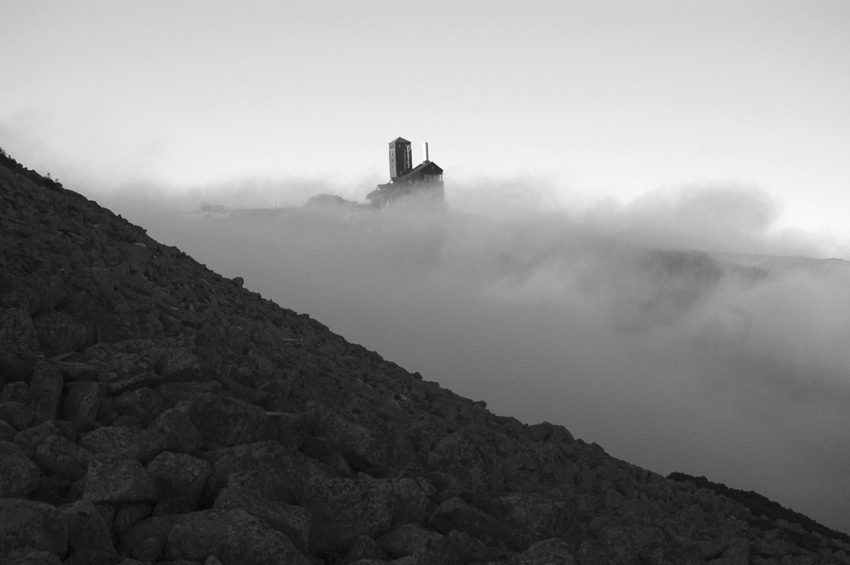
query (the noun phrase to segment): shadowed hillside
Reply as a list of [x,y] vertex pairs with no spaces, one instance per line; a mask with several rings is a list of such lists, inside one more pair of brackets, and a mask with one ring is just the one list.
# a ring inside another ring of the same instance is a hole
[[[205,564],[432,564],[509,563],[514,565],[711,563],[716,564],[847,563],[850,546],[843,536],[771,515],[756,515],[751,506],[690,481],[671,480],[608,456],[600,446],[574,438],[566,428],[548,423],[528,424],[490,413],[483,403],[465,399],[341,337],[308,316],[288,310],[243,287],[243,280],[222,278],[174,247],[160,244],[121,217],[2,155],[0,161],[0,559],[1,563],[78,564],[196,563]],[[694,297],[674,288],[674,299],[687,303]],[[701,275],[710,282],[714,275],[709,263]]]

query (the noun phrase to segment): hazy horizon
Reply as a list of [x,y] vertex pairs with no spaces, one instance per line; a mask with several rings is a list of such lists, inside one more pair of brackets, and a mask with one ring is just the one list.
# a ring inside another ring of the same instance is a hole
[[[378,211],[305,208],[295,214],[222,216],[193,214],[206,194],[172,196],[150,187],[87,195],[146,228],[154,239],[180,248],[225,277],[243,276],[245,286],[282,306],[308,314],[342,336],[464,396],[487,402],[491,411],[530,423],[546,420],[566,426],[575,436],[601,444],[611,455],[663,474],[678,470],[762,494],[834,528],[850,532],[850,487],[846,480],[849,461],[842,455],[850,424],[847,340],[850,336],[850,264],[794,258],[820,248],[803,234],[772,231],[776,205],[756,190],[739,187],[685,187],[678,191],[662,191],[629,208],[589,207],[582,213],[538,209],[534,186],[524,187],[530,206],[493,197],[439,214],[400,209]],[[218,199],[236,198],[242,187]],[[333,188],[313,186],[320,194]]]

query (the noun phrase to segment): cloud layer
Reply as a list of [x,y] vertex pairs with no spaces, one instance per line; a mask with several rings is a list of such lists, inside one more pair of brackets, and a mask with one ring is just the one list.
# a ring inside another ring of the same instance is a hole
[[[92,196],[146,228],[154,238],[179,247],[224,276],[243,276],[248,287],[286,307],[310,314],[341,335],[463,395],[487,401],[490,410],[531,423],[546,420],[564,425],[580,438],[598,442],[613,455],[661,473],[682,471],[767,495],[830,526],[850,531],[850,456],[846,448],[850,433],[850,350],[850,269],[844,262],[794,257],[823,253],[815,242],[775,227],[781,207],[754,187],[702,186],[656,192],[625,206],[607,202],[558,209],[544,183],[523,180],[458,187],[450,212],[307,210],[214,217],[184,214],[209,196],[203,192],[170,199],[148,188]],[[242,184],[235,193],[214,192],[213,199],[257,199],[268,187],[249,190]]]

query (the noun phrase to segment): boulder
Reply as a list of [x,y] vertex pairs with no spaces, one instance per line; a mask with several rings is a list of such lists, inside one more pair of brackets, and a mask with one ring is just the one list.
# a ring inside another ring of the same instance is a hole
[[168,535],[173,527],[180,521],[181,516],[176,514],[168,515],[155,516],[142,520],[125,531],[121,536],[121,552],[125,555],[129,555],[135,559],[150,562],[160,560]]
[[90,341],[89,329],[85,324],[76,322],[72,316],[64,312],[52,311],[39,315],[33,319],[39,341],[40,349],[49,356],[54,356],[83,349]]
[[263,409],[238,399],[206,393],[191,394],[187,412],[188,416],[197,427],[203,439],[229,446],[242,445],[269,439],[276,437],[276,430]]
[[163,437],[145,430],[116,426],[104,426],[85,434],[80,438],[79,445],[93,453],[106,453],[135,459],[142,462],[149,460],[159,453],[164,450],[165,442]]
[[38,446],[49,436],[59,434],[59,429],[52,420],[46,420],[40,424],[15,433],[14,442],[25,452],[28,457],[32,458],[34,455]]
[[315,406],[314,411],[313,435],[326,439],[346,458],[351,466],[356,469],[372,475],[381,475],[388,471],[392,460],[392,451],[389,443],[373,435],[371,431],[334,411],[320,406]]
[[133,417],[137,419],[143,427],[148,427],[163,410],[163,403],[160,394],[153,389],[148,387],[141,387],[121,393],[115,400],[113,408],[119,414]]
[[163,506],[162,513],[183,513],[195,510],[198,500],[211,473],[212,467],[208,462],[183,453],[179,454],[164,451],[158,455],[147,464],[146,471],[156,487],[158,499]]
[[0,442],[0,498],[12,498],[25,497],[34,491],[39,486],[39,469],[16,444],[8,442]]
[[298,452],[289,452],[276,441],[265,441],[252,444],[230,447],[204,453],[202,457],[213,465],[213,470],[207,485],[205,496],[211,503],[221,490],[231,483],[231,477],[235,474],[240,476],[239,480],[274,500],[281,502],[295,503],[301,498],[305,483],[310,472],[309,461]]
[[156,499],[156,492],[154,484],[138,460],[110,454],[98,454],[93,456],[89,464],[85,485],[83,500],[98,504],[106,503],[113,504],[150,501]]
[[376,541],[383,551],[393,559],[423,552],[430,548],[442,548],[446,543],[445,536],[433,530],[413,524],[403,524],[381,535]]
[[29,386],[30,394],[35,411],[45,418],[52,419],[57,418],[59,405],[62,398],[64,381],[61,371],[52,364],[45,362],[40,362],[36,364],[32,379]]
[[479,433],[475,426],[452,433],[440,440],[428,457],[427,466],[429,470],[438,474],[444,479],[434,483],[446,497],[469,495],[478,499],[488,499],[501,493],[504,487],[504,482],[501,459],[495,449],[486,443],[485,439],[487,432]]
[[104,521],[101,513],[95,505],[88,501],[77,501],[73,503],[61,506],[59,510],[64,513],[68,524],[69,544],[69,550],[75,552],[88,550],[115,553],[111,533]]
[[560,538],[554,538],[552,539],[540,541],[530,546],[527,550],[509,560],[509,565],[549,565],[553,564],[564,565],[577,565],[577,562],[570,552],[566,541]]
[[455,497],[446,500],[435,510],[429,521],[429,525],[438,531],[445,534],[453,530],[460,530],[484,542],[487,546],[497,548],[504,548],[514,551],[524,551],[530,544],[529,537],[516,531],[497,520],[492,516],[469,504],[459,497]]
[[3,556],[3,565],[63,565],[60,557],[55,554],[48,551],[40,550],[33,550],[33,549],[16,550]]
[[45,474],[58,476],[70,480],[77,480],[85,476],[91,456],[89,451],[71,442],[61,435],[51,435],[39,444],[32,459]]
[[242,509],[254,516],[261,519],[273,528],[285,534],[300,552],[307,554],[310,534],[310,512],[302,507],[255,496],[250,490],[236,483],[234,486],[229,486],[221,491],[215,501],[214,508],[223,510],[236,509]]
[[541,540],[553,538],[566,509],[566,504],[538,494],[524,494],[514,493],[493,499],[488,508],[492,514],[500,516],[507,523],[514,528],[529,535],[533,539]]
[[269,526],[263,521],[240,509],[230,510],[211,509],[184,515],[168,534],[164,552],[165,559],[170,560],[186,559],[203,562],[211,556],[218,558],[223,565],[310,565],[310,561],[299,552],[285,535]]
[[68,526],[66,516],[54,506],[45,503],[15,498],[10,499],[0,499],[0,556],[14,550],[27,548],[46,551],[63,556],[67,549],[68,541]]
[[7,402],[17,402],[29,405],[31,404],[31,398],[28,385],[22,381],[14,381],[6,384],[0,393],[0,401]]
[[148,427],[148,431],[154,434],[165,438],[165,450],[175,453],[193,453],[201,447],[202,441],[200,433],[195,425],[181,409],[171,408],[162,412]]
[[33,351],[37,350],[39,346],[39,341],[35,326],[29,314],[26,310],[18,308],[8,308],[0,311],[0,350],[11,355],[16,355],[22,352]]
[[64,419],[73,423],[78,431],[87,432],[94,427],[101,403],[105,397],[104,384],[88,381],[73,381],[66,384],[67,390],[63,404],[63,415]]
[[5,441],[12,442],[16,436],[19,432],[13,427],[4,420],[0,420],[0,441]]
[[0,402],[0,419],[6,422],[18,431],[24,430],[29,427],[35,415],[33,409],[23,403],[17,402]]
[[397,492],[385,481],[376,480],[331,479],[314,477],[307,483],[301,504],[312,511],[311,534],[310,547],[316,552],[324,551],[347,554],[357,537],[365,535],[373,538],[391,528]]

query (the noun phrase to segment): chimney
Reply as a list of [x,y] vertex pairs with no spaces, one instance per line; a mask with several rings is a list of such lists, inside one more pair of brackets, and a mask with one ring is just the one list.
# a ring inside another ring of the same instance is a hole
[[429,158],[429,153],[428,142],[425,142],[424,145],[424,151],[425,159],[424,159],[427,163],[430,159]]

